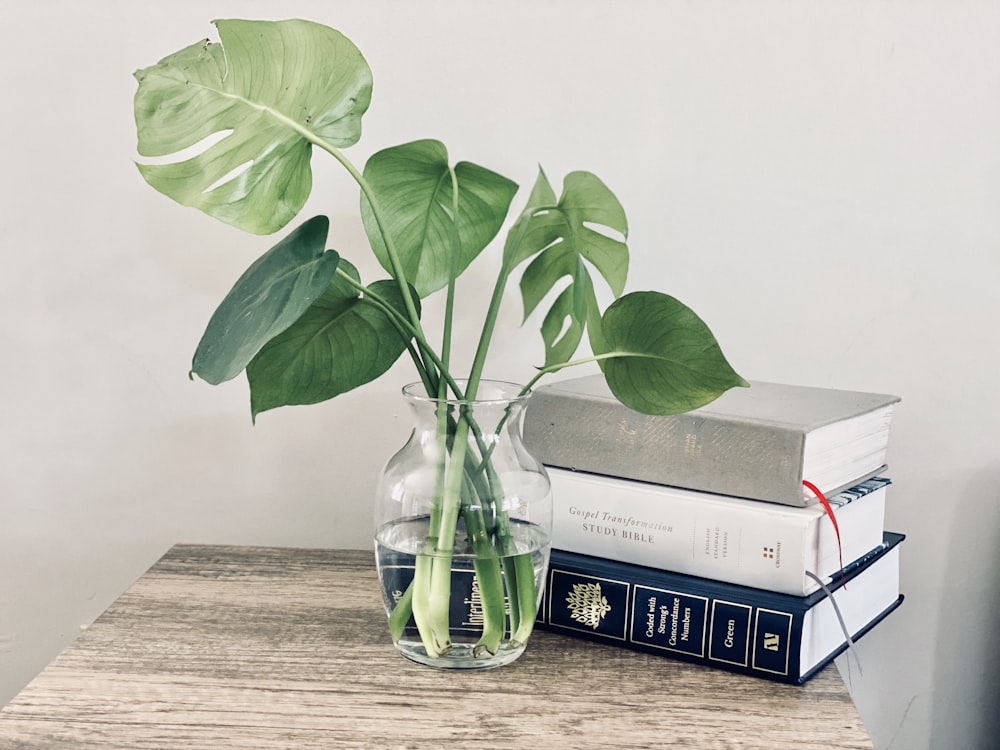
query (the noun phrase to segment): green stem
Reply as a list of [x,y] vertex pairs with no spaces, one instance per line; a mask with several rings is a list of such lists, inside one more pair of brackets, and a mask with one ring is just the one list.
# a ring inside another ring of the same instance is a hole
[[[456,425],[450,459],[447,463],[443,493],[440,494],[440,515],[437,521],[436,538],[427,540],[429,548],[433,545],[430,557],[430,568],[424,576],[419,569],[415,574],[427,580],[421,580],[421,589],[415,590],[414,609],[416,615],[418,596],[427,596],[425,601],[429,618],[425,625],[426,633],[422,629],[421,635],[430,656],[438,656],[446,652],[450,646],[449,622],[452,564],[458,520],[462,504],[461,495],[464,472],[464,464],[468,443],[468,426],[465,420],[460,419]],[[431,653],[431,646],[436,652]]]
[[[489,457],[499,440],[486,441],[479,427],[473,419],[469,418],[469,427],[477,444],[480,460],[466,469],[475,484],[484,507],[488,505],[495,522],[492,532],[495,550],[499,553],[506,585],[512,637],[518,634],[521,644],[525,642],[533,627],[534,615],[537,609],[537,596],[533,565],[530,554],[516,554],[516,544],[511,531],[510,518],[502,503],[496,502],[504,496],[502,482]],[[493,434],[498,438],[509,415],[508,407]]]
[[395,605],[389,616],[389,627],[391,636],[394,643],[398,642],[402,637],[406,627],[412,615],[413,584],[411,583]]
[[[509,266],[505,257],[492,293],[489,307],[484,322],[469,378],[469,382],[473,386],[473,393],[481,377],[497,320],[505,289],[514,265]],[[508,246],[517,247],[523,240],[530,224],[529,220],[532,216],[551,210],[561,210],[559,205],[525,208],[512,228],[512,234],[508,239]]]
[[467,398],[473,398],[468,393],[476,394],[484,367],[490,342],[494,331],[509,273],[506,269],[501,269],[494,288],[484,322],[483,327],[466,388]]
[[[447,402],[447,387],[443,377],[439,382],[437,392],[430,392],[437,396],[437,448],[439,457],[436,482],[443,484],[446,469],[445,456],[448,450],[449,424],[449,406]],[[450,373],[450,359],[455,288],[454,261],[458,249],[453,247],[452,266],[447,287],[446,306],[443,327],[439,370],[443,373]],[[435,538],[440,538],[441,506],[444,496],[441,491],[436,491],[430,519],[429,534]],[[457,186],[453,185],[453,201],[456,205],[457,214]],[[454,183],[454,173],[452,169],[452,178]]]
[[504,582],[499,560],[483,515],[481,504],[477,506],[472,500],[480,496],[471,476],[466,471],[462,500],[462,513],[469,542],[474,556],[473,561],[482,607],[483,626],[480,638],[473,650],[473,656],[497,653],[506,630],[506,616]]
[[534,567],[530,553],[518,554],[513,560],[516,580],[516,597],[521,615],[518,624],[511,626],[511,646],[516,647],[526,643],[533,629],[538,606]]
[[[486,515],[494,516],[493,496],[488,482],[480,481],[475,473],[469,473],[470,468],[474,471],[476,461],[467,455],[464,488],[462,499],[467,534],[473,550],[475,568],[483,614],[483,626],[481,636],[473,651],[475,656],[497,653],[506,630],[506,603],[503,572],[491,536],[492,531],[486,521]],[[445,322],[445,340],[450,347],[453,314],[455,281],[457,276],[457,262],[460,255],[460,239],[458,231],[459,201],[459,187],[455,169],[449,169],[452,187],[451,264]],[[468,423],[477,440],[480,456],[484,449],[481,432],[475,423],[473,415],[463,411],[461,418]],[[476,392],[478,382],[472,382],[472,394]],[[469,383],[466,384],[466,398],[469,398]],[[472,502],[472,498],[478,498],[478,505]]]
[[[443,641],[439,637],[440,630],[437,624],[437,618],[431,596],[435,558],[432,550],[429,554],[421,552],[416,555],[414,571],[412,603],[412,614],[428,656],[434,659],[443,655],[451,648],[450,637],[446,628],[443,634]],[[427,539],[428,546],[432,545],[434,540]]]
[[[448,414],[449,406],[445,399],[446,385],[443,378],[438,381],[438,389],[428,393],[436,394],[439,400],[436,407],[435,485],[428,523],[428,530],[425,545],[431,557],[429,566],[414,573],[420,578],[420,594],[414,613],[419,632],[426,651],[431,656],[440,656],[451,647],[449,620],[450,612],[450,589],[443,595],[435,590],[436,582],[434,575],[441,540],[444,503],[447,493],[447,481],[449,442]],[[446,346],[442,355],[447,359],[448,353]],[[451,559],[450,554],[448,558],[449,568]]]
[[445,314],[443,323],[442,346],[441,358],[445,365],[444,369],[449,370],[455,295],[455,286],[457,274],[457,262],[460,251],[460,244],[457,225],[458,217],[458,189],[457,176],[454,169],[450,167],[449,171],[452,185],[452,209],[451,238],[452,250],[450,260],[449,279],[447,287]]
[[345,168],[361,189],[368,201],[383,240],[392,269],[392,273],[399,286],[407,313],[414,328],[423,337],[419,316],[393,239],[388,232],[379,201],[371,186],[353,164],[339,149],[310,133],[308,140],[331,155]]
[[[481,460],[475,471],[483,477],[489,495],[495,521],[494,533],[495,545],[501,556],[508,594],[511,632],[516,632],[522,625],[522,613],[535,612],[534,605],[527,609],[522,606],[524,597],[529,594],[532,600],[535,598],[534,575],[526,579],[519,571],[514,557],[516,548],[511,531],[509,515],[502,503],[494,501],[503,497],[503,485],[490,459],[493,450],[498,441],[494,440],[487,444],[480,432],[478,426],[474,425],[473,430],[480,452]],[[498,438],[509,415],[509,408],[494,432]]]
[[620,357],[629,356],[633,357],[644,356],[650,356],[629,352],[614,351],[592,356],[538,368],[538,373],[522,388],[521,395],[528,393],[533,387],[543,376],[557,372],[565,368]]

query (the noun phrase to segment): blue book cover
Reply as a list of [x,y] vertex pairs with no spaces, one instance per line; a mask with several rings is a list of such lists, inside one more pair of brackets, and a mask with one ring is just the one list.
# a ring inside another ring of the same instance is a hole
[[537,622],[543,628],[573,636],[793,684],[802,684],[847,648],[850,640],[857,640],[903,602],[899,589],[899,546],[905,536],[886,531],[882,544],[844,569],[827,589],[799,597],[554,549],[551,554],[547,584]]

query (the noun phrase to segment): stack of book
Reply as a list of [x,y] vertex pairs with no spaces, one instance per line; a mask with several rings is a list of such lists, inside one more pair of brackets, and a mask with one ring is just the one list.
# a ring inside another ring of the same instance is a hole
[[601,374],[539,387],[525,412],[524,437],[528,449],[548,467],[553,486],[554,518],[549,575],[538,621],[542,628],[798,685],[807,680],[900,605],[899,546],[904,536],[883,529],[889,480],[885,463],[896,396],[758,382],[728,392],[707,406],[682,415],[649,417],[624,407],[610,393]]

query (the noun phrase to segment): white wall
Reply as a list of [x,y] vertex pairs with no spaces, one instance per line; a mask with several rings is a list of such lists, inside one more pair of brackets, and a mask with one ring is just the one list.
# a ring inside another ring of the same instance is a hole
[[[191,354],[209,315],[236,277],[274,238],[251,238],[168,201],[144,185],[133,167],[132,71],[213,32],[211,18],[303,16],[341,28],[367,54],[377,83],[364,138],[350,153],[359,165],[373,150],[420,137],[439,137],[457,159],[472,159],[529,185],[539,161],[554,179],[578,167],[599,173],[622,198],[631,219],[632,288],[655,288],[676,294],[707,318],[739,372],[750,378],[898,393],[904,399],[893,428],[889,525],[909,535],[904,551],[904,607],[858,644],[864,673],[850,675],[857,703],[879,749],[992,748],[1000,729],[1000,630],[994,617],[1000,603],[1000,417],[997,284],[1000,256],[1000,9],[995,3],[946,0],[720,1],[398,2],[11,2],[0,2],[0,190],[0,394],[0,704],[12,696],[171,544],[181,541],[367,548],[372,487],[379,465],[404,439],[408,423],[395,392],[411,375],[401,366],[380,381],[327,405],[270,412],[251,427],[244,381],[215,388],[185,378]],[[316,156],[317,192],[307,211],[332,215],[332,242],[372,277],[355,216],[355,192],[330,159]],[[512,296],[491,374],[524,381],[541,357],[536,334],[518,329],[518,302]],[[476,265],[462,290],[467,300],[484,297],[496,253]],[[461,327],[466,348],[475,325]]]

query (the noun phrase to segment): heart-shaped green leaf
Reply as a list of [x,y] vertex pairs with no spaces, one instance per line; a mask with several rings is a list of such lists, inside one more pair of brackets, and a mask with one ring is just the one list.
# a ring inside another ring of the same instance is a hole
[[[355,288],[338,274],[320,298],[291,326],[268,343],[246,367],[251,391],[251,410],[254,417],[262,412],[279,406],[317,403],[334,397],[373,380],[388,370],[406,349],[408,339],[401,335],[388,316],[373,300],[360,296]],[[405,309],[396,281],[385,280],[370,284],[370,291],[405,317]],[[342,258],[339,267],[355,281],[359,278],[357,270]]]
[[234,377],[241,372],[266,343],[294,323],[329,285],[338,265],[339,255],[333,251],[324,251],[329,225],[326,216],[317,216],[304,223],[262,256],[244,272],[213,314],[193,358],[192,371],[211,384],[218,384]]
[[[362,217],[369,241],[381,265],[396,277],[382,234],[387,231],[397,252],[405,279],[422,298],[445,286],[468,266],[497,234],[502,225],[517,187],[515,183],[489,170],[468,162],[461,162],[450,168],[446,146],[435,140],[422,140],[390,148],[374,154],[367,162],[363,176],[374,192],[384,225],[380,227],[368,198],[362,194],[361,205]],[[458,188],[458,210],[456,218],[453,209],[453,176]]]
[[139,154],[148,157],[168,156],[196,146],[213,134],[225,135],[196,155],[175,163],[139,165],[140,172],[150,185],[183,205],[196,207],[211,216],[250,232],[264,235],[281,229],[300,211],[311,190],[310,145],[320,140],[334,147],[347,147],[360,139],[361,117],[369,105],[372,85],[370,69],[358,49],[342,34],[325,26],[301,20],[269,21],[217,20],[221,45],[202,40],[135,74],[139,82],[134,102]]
[[[567,361],[577,349],[589,318],[600,314],[588,266],[593,266],[606,281],[616,298],[623,292],[628,270],[627,223],[624,211],[614,194],[592,173],[574,172],[566,176],[562,195],[555,206],[541,205],[522,215],[523,226],[515,225],[510,235],[517,240],[505,248],[505,263],[516,264],[538,253],[523,273],[520,284],[524,306],[524,317],[528,317],[561,280],[568,278],[569,284],[546,313],[542,327],[546,348],[545,366]],[[544,173],[540,173],[530,200],[542,205],[546,197],[554,195]]]
[[607,352],[617,355],[602,362],[605,377],[612,392],[622,403],[640,412],[650,414],[671,414],[682,413],[709,403],[730,388],[749,385],[730,366],[709,327],[690,309],[671,296],[656,292],[635,292],[621,297],[609,307],[603,316],[601,329]]

